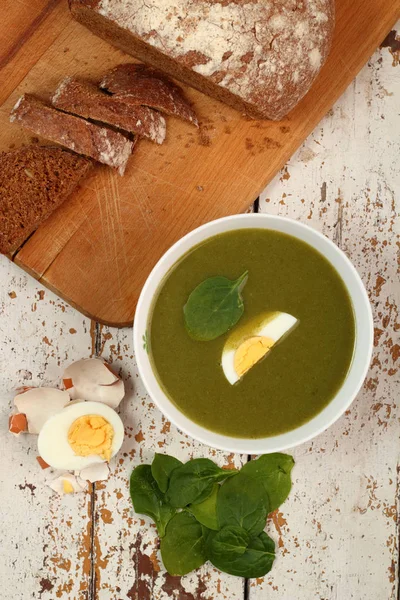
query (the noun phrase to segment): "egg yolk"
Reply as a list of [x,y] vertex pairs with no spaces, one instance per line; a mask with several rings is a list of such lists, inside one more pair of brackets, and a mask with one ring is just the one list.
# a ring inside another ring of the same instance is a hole
[[66,494],[70,494],[74,492],[74,489],[70,481],[66,480],[63,480],[62,484],[63,486],[63,492]]
[[274,344],[274,342],[271,338],[259,336],[253,336],[253,337],[246,339],[237,349],[234,356],[234,369],[238,376],[241,377],[252,367],[263,358]]
[[114,435],[114,431],[112,426],[104,417],[96,415],[84,415],[75,420],[70,427],[68,434],[68,441],[73,450],[76,455],[81,456],[97,455],[107,461],[111,458],[112,443]]

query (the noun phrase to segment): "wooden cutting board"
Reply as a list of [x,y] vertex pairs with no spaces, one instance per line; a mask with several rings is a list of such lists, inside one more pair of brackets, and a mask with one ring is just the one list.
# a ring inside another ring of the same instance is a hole
[[[186,233],[201,224],[219,217],[244,211],[284,164],[340,96],[377,47],[400,14],[400,0],[337,0],[337,22],[332,53],[311,91],[294,111],[282,122],[253,121],[243,118],[235,111],[191,89],[186,92],[197,108],[201,123],[200,130],[172,118],[168,120],[167,142],[160,147],[145,141],[140,142],[123,179],[110,169],[98,166],[72,197],[29,238],[12,260],[84,313],[101,322],[117,326],[131,325],[140,289],[152,267],[169,246]],[[0,150],[6,150],[32,141],[30,135],[8,120],[10,110],[22,92],[31,92],[47,98],[64,75],[77,75],[97,79],[109,68],[132,59],[92,34],[70,17],[66,0],[36,0],[27,5],[6,0],[0,31]]]

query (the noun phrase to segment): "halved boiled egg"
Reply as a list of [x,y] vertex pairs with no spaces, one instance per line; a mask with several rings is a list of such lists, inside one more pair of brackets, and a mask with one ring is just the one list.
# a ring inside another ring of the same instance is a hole
[[227,339],[222,352],[222,359],[221,364],[225,377],[232,385],[239,381],[253,366],[266,356],[273,346],[294,328],[298,321],[295,317],[287,313],[279,312],[270,312],[253,320],[249,323],[235,329]]
[[113,409],[106,405],[98,402],[80,402],[67,407],[47,420],[39,433],[38,444],[39,453],[43,460],[55,469],[76,470],[81,470],[88,466],[96,463],[107,462],[118,452],[122,444],[124,435],[124,428],[120,417]]

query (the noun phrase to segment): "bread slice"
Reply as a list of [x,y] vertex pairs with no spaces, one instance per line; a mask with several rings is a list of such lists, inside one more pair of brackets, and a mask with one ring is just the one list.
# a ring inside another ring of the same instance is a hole
[[89,172],[93,163],[89,159],[60,148],[33,145],[8,152],[0,152],[0,253],[13,254],[29,236],[71,193],[83,177]]
[[207,0],[148,0],[69,0],[72,15],[96,34],[146,63],[191,86],[230,105],[252,117],[279,120],[293,108],[309,89],[327,57],[332,40],[334,24],[334,0]]
[[129,158],[132,152],[134,143],[121,134],[108,128],[97,125],[80,118],[67,114],[47,105],[30,94],[25,94],[18,101],[11,113],[10,120],[19,122],[22,126],[51,141],[59,144],[82,155],[92,158],[97,161],[118,169],[119,173],[123,175]]
[[111,125],[118,128],[147,138],[159,144],[163,144],[166,134],[166,122],[164,117],[159,113],[146,106],[131,106],[115,97],[106,94],[90,83],[76,79],[72,77],[67,77],[61,82],[52,98],[52,104],[57,108],[76,115]]
[[198,126],[198,120],[194,109],[186,99],[181,88],[158,71],[142,64],[125,63],[118,66],[107,73],[101,81],[100,86],[132,105],[140,104],[154,108],[169,115],[175,116]]

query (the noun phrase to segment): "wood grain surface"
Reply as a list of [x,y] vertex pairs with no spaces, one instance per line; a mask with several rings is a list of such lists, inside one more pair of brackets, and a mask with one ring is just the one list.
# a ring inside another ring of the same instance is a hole
[[[84,313],[102,322],[120,326],[132,323],[137,298],[146,277],[157,260],[172,243],[199,224],[217,217],[244,211],[331,107],[382,40],[400,12],[400,0],[337,0],[337,24],[332,52],[312,90],[286,119],[279,123],[247,121],[235,111],[192,90],[186,91],[198,110],[201,123],[199,131],[187,124],[169,118],[167,143],[160,147],[141,141],[123,179],[107,168],[98,167],[95,172],[67,202],[30,237],[14,258],[15,262]],[[7,0],[7,18],[0,23],[0,75],[5,84],[1,92],[0,125],[0,149],[6,149],[30,142],[32,136],[15,125],[8,124],[9,112],[20,94],[28,90],[46,98],[64,75],[83,75],[97,80],[106,69],[130,58],[93,35],[71,19],[64,0],[12,3]]]
[[[154,528],[147,519],[133,514],[127,494],[127,478],[134,464],[151,459],[155,451],[171,452],[183,460],[193,456],[209,456],[221,464],[240,464],[246,457],[227,455],[193,442],[168,423],[150,401],[138,377],[132,346],[132,330],[106,327],[87,319],[31,278],[4,257],[0,257],[0,449],[2,460],[0,475],[1,530],[0,539],[1,600],[333,600],[398,600],[399,587],[399,498],[400,286],[399,282],[400,208],[400,135],[399,101],[400,97],[399,37],[394,33],[375,54],[343,96],[261,195],[259,211],[290,216],[312,225],[340,245],[355,264],[367,288],[374,312],[375,344],[373,359],[364,387],[347,413],[325,433],[295,450],[294,488],[290,498],[268,523],[268,531],[278,545],[278,555],[272,573],[263,579],[246,582],[218,572],[209,565],[182,579],[169,577],[163,569]],[[57,384],[64,364],[95,353],[106,357],[123,376],[129,391],[121,409],[128,435],[108,481],[86,494],[59,499],[44,483],[45,475],[37,468],[34,436],[15,438],[7,434],[7,418],[14,389],[21,384]]]

